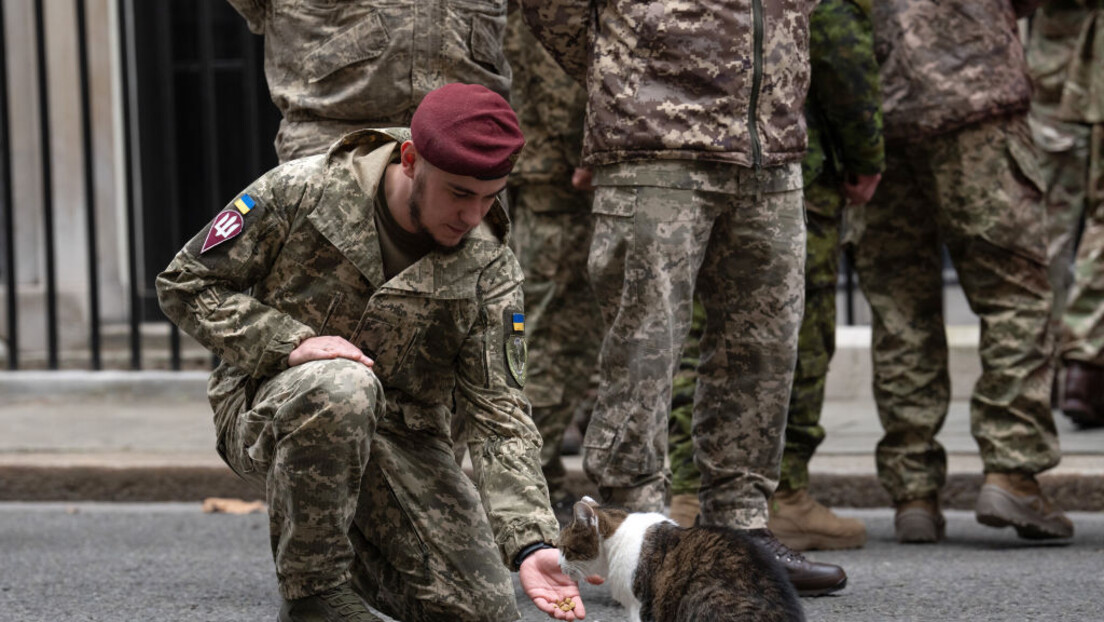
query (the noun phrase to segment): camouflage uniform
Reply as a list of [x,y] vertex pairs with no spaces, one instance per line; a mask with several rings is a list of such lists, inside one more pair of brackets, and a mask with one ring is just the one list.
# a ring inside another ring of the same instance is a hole
[[1061,358],[1104,367],[1104,0],[1069,0],[1049,3],[1039,15],[1043,25],[1059,24],[1067,36],[1076,28],[1075,36],[1066,39],[1070,44],[1067,60],[1061,67],[1064,78],[1058,90],[1054,117],[1067,126],[1077,128],[1077,147],[1085,146],[1079,168],[1069,170],[1063,178],[1079,184],[1084,203],[1085,226],[1077,253],[1073,284],[1064,316],[1061,349]]
[[525,392],[531,403],[534,421],[544,440],[541,463],[553,500],[562,495],[566,472],[560,454],[564,434],[594,374],[603,324],[586,274],[587,251],[592,231],[591,193],[574,190],[570,182],[582,151],[582,126],[586,102],[586,92],[561,69],[530,33],[517,10],[509,15],[505,49],[514,73],[511,102],[518,115],[527,142],[509,180],[509,194],[513,225],[511,244],[525,273],[526,326],[530,364]]
[[1059,449],[1050,407],[1052,335],[1048,326],[1051,298],[1046,265],[1045,210],[1041,201],[1043,184],[1026,119],[1032,89],[1017,32],[1015,9],[1029,10],[1034,4],[992,0],[950,0],[936,4],[922,0],[886,0],[874,4],[876,52],[879,58],[887,143],[887,166],[876,197],[857,214],[856,270],[873,311],[874,394],[885,433],[875,451],[880,480],[896,503],[935,496],[945,481],[946,455],[935,437],[945,417],[950,393],[943,312],[941,242],[947,247],[970,305],[981,318],[980,353],[983,371],[971,399],[971,426],[987,473],[1006,472],[1038,473],[1058,463]]
[[[792,490],[808,487],[808,463],[825,434],[819,422],[824,396],[826,376],[835,345],[836,307],[835,295],[840,253],[840,221],[845,200],[840,190],[845,173],[876,175],[884,168],[878,71],[874,57],[869,1],[822,0],[810,16],[810,42],[811,82],[805,110],[809,139],[808,151],[803,162],[804,195],[807,219],[805,306],[798,342],[798,357],[791,390],[779,489]],[[670,433],[673,494],[698,493],[699,475],[691,459],[691,417],[694,381],[697,362],[696,339],[701,329],[696,308],[695,321],[675,384]]]
[[451,81],[481,84],[508,98],[511,72],[502,48],[507,0],[421,0],[404,3],[375,0],[227,0],[246,20],[252,32],[265,36],[265,74],[272,100],[283,116],[274,146],[281,161],[319,153],[342,134],[362,127],[395,127],[408,125],[417,106],[426,93]]
[[800,0],[727,0],[719,3],[613,0],[593,6],[586,0],[523,0],[526,21],[565,69],[588,88],[583,163],[595,169],[595,231],[587,265],[607,330],[600,356],[600,390],[584,443],[584,467],[605,500],[640,510],[662,510],[668,477],[665,467],[672,376],[689,326],[695,288],[706,311],[693,423],[695,459],[702,472],[702,516],[705,523],[755,528],[767,525],[767,501],[777,483],[788,392],[796,356],[796,338],[802,309],[805,236],[799,162],[806,149],[802,106],[808,85],[808,3]]
[[[317,593],[351,579],[368,603],[401,620],[504,620],[518,617],[507,565],[526,544],[555,539],[557,527],[539,469],[540,440],[518,381],[507,365],[507,346],[516,336],[503,320],[521,306],[521,269],[502,240],[506,220],[500,204],[458,249],[435,250],[390,280],[385,280],[371,207],[376,193],[363,191],[346,163],[349,149],[363,149],[380,179],[408,130],[352,132],[323,155],[297,160],[272,170],[245,189],[256,205],[245,215],[242,235],[201,254],[207,230],[192,239],[156,281],[165,314],[223,359],[208,383],[220,454],[237,473],[267,489],[272,547],[282,595],[289,600]],[[342,335],[375,360],[373,369],[341,358],[288,367],[288,355],[303,339],[318,335]],[[453,411],[466,416],[474,486],[453,459],[449,427]]]
[[1089,165],[1089,153],[1092,128],[1089,124],[1060,119],[1058,113],[1069,67],[1084,27],[1091,22],[1089,10],[1079,0],[1054,0],[1043,6],[1032,16],[1026,54],[1034,86],[1030,122],[1035,140],[1040,152],[1040,164],[1045,180],[1049,247],[1050,277],[1054,294],[1052,321],[1059,330],[1072,278],[1072,268],[1078,237],[1084,215]]

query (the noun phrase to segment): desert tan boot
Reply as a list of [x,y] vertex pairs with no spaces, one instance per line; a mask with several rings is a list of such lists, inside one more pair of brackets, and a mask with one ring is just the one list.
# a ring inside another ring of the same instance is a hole
[[700,511],[700,501],[697,494],[677,494],[672,496],[669,513],[669,518],[673,520],[681,527],[693,527]]
[[1074,533],[1073,524],[1063,511],[1044,495],[1033,475],[1018,473],[995,473],[987,473],[976,504],[976,518],[979,523],[994,527],[1014,527],[1019,537],[1027,539],[1052,539],[1071,538]]
[[811,497],[806,488],[792,491],[777,490],[770,501],[768,527],[780,541],[793,550],[828,550],[861,548],[866,542],[866,527],[860,520],[840,517]]
[[933,497],[914,499],[896,504],[896,510],[894,522],[896,536],[899,542],[909,544],[929,544],[938,542],[944,539],[946,522],[939,506],[938,497]]

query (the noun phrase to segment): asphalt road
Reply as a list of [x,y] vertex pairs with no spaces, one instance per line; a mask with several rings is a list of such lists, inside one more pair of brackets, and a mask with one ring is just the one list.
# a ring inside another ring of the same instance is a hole
[[[202,514],[198,504],[38,504],[0,503],[0,622],[118,621],[198,621],[225,622],[274,620],[279,604],[267,541],[267,521],[263,515],[232,516]],[[870,539],[864,550],[816,554],[815,558],[845,565],[851,585],[837,596],[803,600],[810,621],[962,620],[967,621],[1084,621],[1104,619],[1104,513],[1073,514],[1078,536],[1065,545],[1039,545],[1017,540],[1011,530],[995,530],[977,525],[969,512],[951,512],[948,516],[948,541],[938,546],[901,546],[892,540],[892,516],[890,510],[856,510],[840,512],[866,520]],[[585,587],[583,594],[591,621],[620,622],[628,618],[602,588]],[[520,601],[524,622],[548,620],[525,600]]]

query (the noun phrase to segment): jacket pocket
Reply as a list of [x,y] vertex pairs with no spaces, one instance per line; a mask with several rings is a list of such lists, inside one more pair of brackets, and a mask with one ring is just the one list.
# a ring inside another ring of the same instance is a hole
[[472,19],[469,43],[471,51],[472,60],[492,72],[502,76],[507,75],[507,63],[501,42],[501,21],[487,15],[477,14]]
[[390,41],[390,37],[377,10],[370,10],[363,18],[355,24],[335,34],[307,55],[303,62],[304,72],[312,83],[319,81],[346,67],[368,60],[380,57],[386,49]]

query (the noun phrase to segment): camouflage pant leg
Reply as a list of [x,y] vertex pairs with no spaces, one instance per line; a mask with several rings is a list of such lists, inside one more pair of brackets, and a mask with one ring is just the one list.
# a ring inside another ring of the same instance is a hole
[[808,465],[816,449],[825,437],[825,430],[820,424],[829,364],[835,350],[836,314],[836,289],[838,277],[840,250],[840,212],[844,201],[835,178],[819,179],[804,190],[807,213],[807,231],[804,312],[799,333],[797,361],[790,397],[779,488],[785,490],[806,489],[809,484]]
[[587,258],[593,224],[590,212],[591,195],[548,184],[530,184],[512,189],[510,200],[514,223],[512,245],[525,274],[524,291],[529,364],[525,393],[531,402],[533,419],[544,441],[541,456],[542,469],[554,499],[562,489],[566,473],[560,455],[564,433],[588,387],[596,367],[598,349],[602,336],[602,321],[586,273]]
[[1087,213],[1086,224],[1076,261],[1074,281],[1069,304],[1063,319],[1064,331],[1062,338],[1063,358],[1104,366],[1104,124],[1099,123],[1092,126],[1092,150],[1089,161],[1087,185]]
[[806,232],[801,190],[793,190],[734,197],[728,208],[715,221],[697,283],[697,292],[705,311],[705,325],[699,345],[701,354],[692,428],[695,462],[702,474],[700,496],[702,522],[740,528],[766,527],[768,501],[777,486],[786,424],[786,415],[797,352],[797,338],[803,309]]
[[402,425],[400,417],[390,415],[380,423],[365,477],[351,535],[358,561],[352,568],[354,585],[370,604],[396,619],[411,622],[433,622],[444,620],[496,622],[518,618],[510,574],[502,560],[476,488],[455,462],[448,430],[412,430]]
[[664,465],[672,377],[690,322],[694,282],[706,248],[714,211],[702,192],[652,187],[613,186],[597,188],[594,205],[595,227],[587,268],[607,329],[601,348],[599,392],[584,442],[584,469],[598,486],[604,501],[643,511],[663,511],[667,480]]
[[876,452],[880,479],[896,502],[936,493],[945,480],[946,454],[934,437],[945,418],[949,394],[946,342],[942,316],[940,237],[945,240],[972,308],[980,316],[983,329],[979,351],[984,368],[971,400],[971,426],[987,471],[1020,470],[1035,473],[1056,463],[1057,447],[1049,406],[1051,342],[1048,327],[1050,300],[1039,174],[1023,117],[1014,117],[979,124],[929,140],[922,145],[893,145],[877,199],[863,210],[864,229],[856,250],[856,269],[874,313],[875,396],[885,432]]
[[913,169],[912,145],[890,144],[886,150],[886,168],[874,199],[866,205],[854,208],[854,230],[857,236],[854,248],[855,267],[862,290],[872,309],[873,394],[884,433],[876,448],[876,461],[880,482],[896,502],[936,494],[945,481],[947,455],[935,437],[946,415],[950,394],[942,300],[942,259],[934,214],[936,202],[930,178],[921,174],[922,165]]
[[1052,323],[1055,329],[1059,328],[1071,285],[1074,256],[1085,208],[1089,158],[1090,126],[1059,121],[1040,113],[1033,112],[1029,119],[1035,143],[1039,148],[1039,162],[1046,186],[1044,202],[1046,206],[1047,220],[1049,276],[1053,292]]
[[1052,297],[1047,268],[1046,209],[1042,202],[1043,181],[1025,115],[1020,115],[972,126],[934,143],[933,157],[940,196],[939,226],[971,309],[979,316],[981,327],[979,350],[983,370],[971,396],[971,432],[977,442],[986,472],[1021,471],[1035,474],[1056,465],[1060,456],[1050,403],[1053,375],[1054,338],[1050,323]]
[[694,395],[697,382],[697,368],[700,358],[699,345],[701,334],[704,328],[705,312],[699,300],[694,300],[691,329],[685,341],[678,369],[673,380],[672,402],[668,433],[668,448],[671,473],[671,495],[692,494],[697,496],[701,483],[701,476],[693,460],[692,420]]
[[270,518],[270,537],[281,594],[289,600],[311,595],[347,581],[355,553],[347,535],[356,508],[361,479],[369,459],[369,445],[380,415],[383,397],[379,382],[366,366],[342,359],[331,361],[316,361],[291,368],[258,386],[251,408],[240,413],[223,438],[227,461],[242,477],[265,486]]

